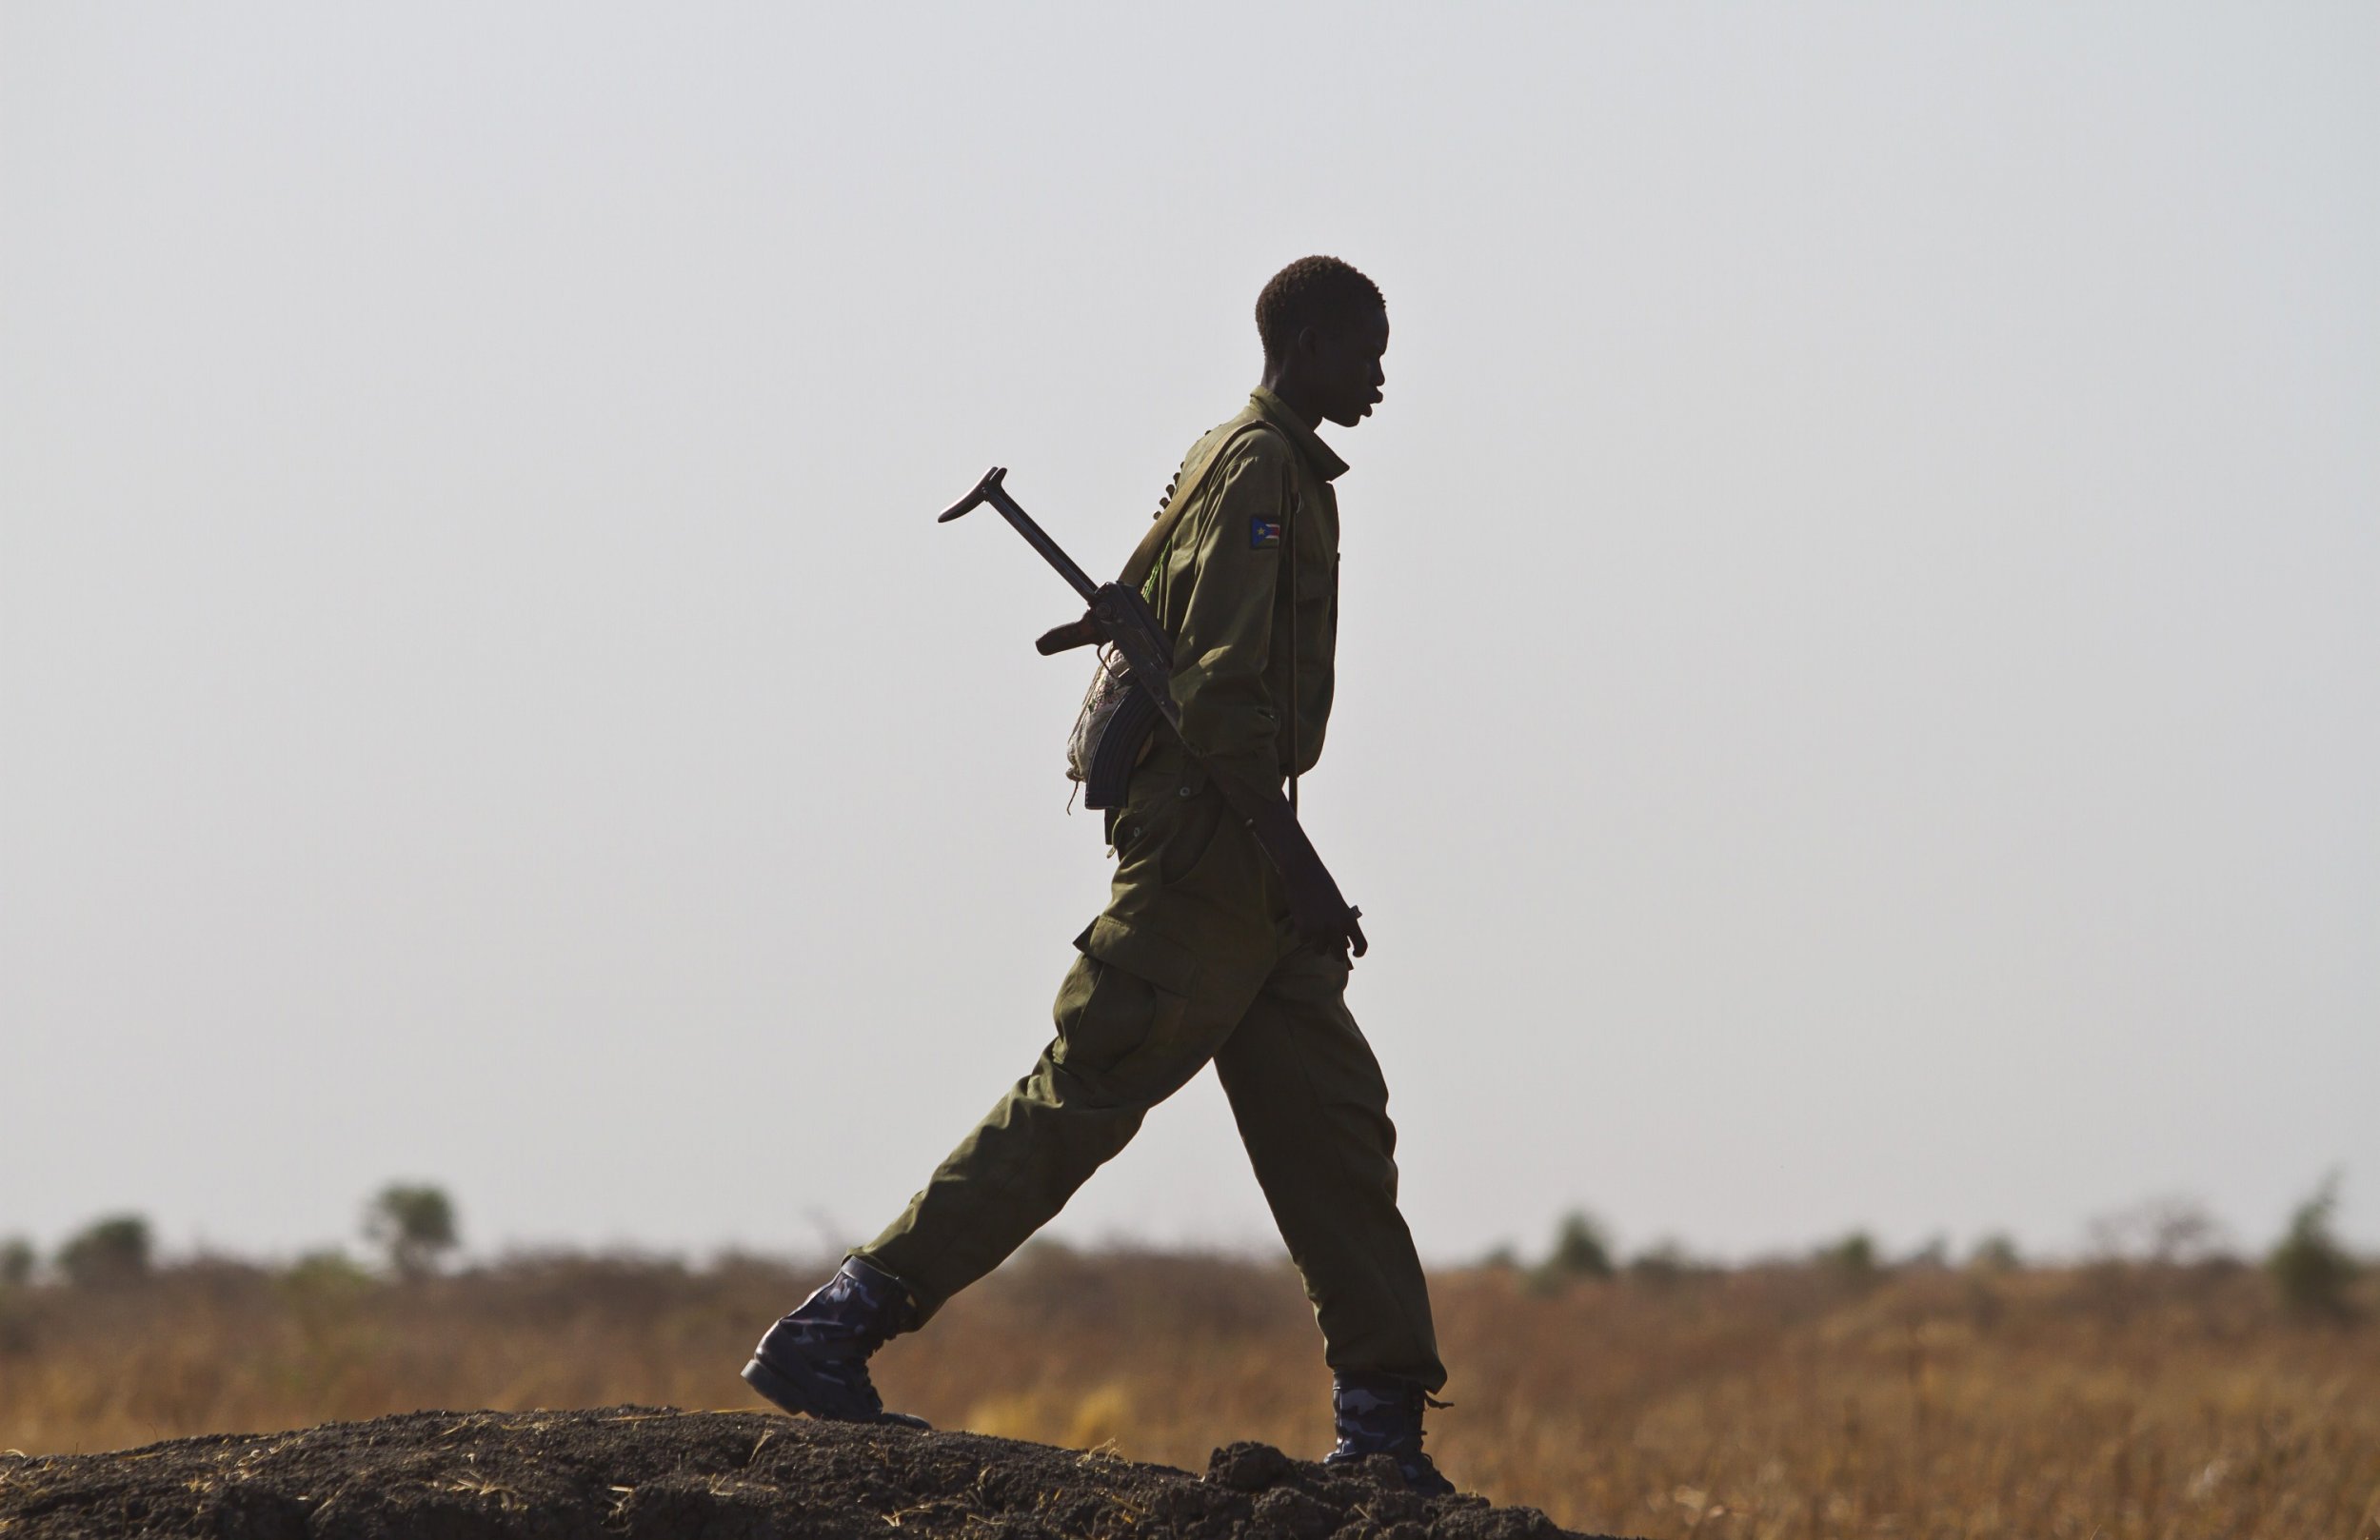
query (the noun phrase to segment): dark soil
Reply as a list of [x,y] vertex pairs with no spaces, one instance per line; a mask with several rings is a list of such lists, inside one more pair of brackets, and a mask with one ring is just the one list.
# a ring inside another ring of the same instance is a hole
[[1204,1479],[1173,1469],[980,1435],[830,1424],[762,1414],[624,1407],[572,1412],[422,1412],[283,1433],[193,1437],[117,1453],[36,1457],[0,1453],[0,1537],[221,1536],[228,1540],[434,1540],[660,1537],[738,1540],[967,1536],[967,1540],[1120,1540],[1126,1536],[1270,1540],[1555,1540],[1567,1535],[1535,1509],[1492,1509],[1479,1497],[1425,1499],[1406,1491],[1391,1462],[1378,1458],[1352,1475],[1294,1460],[1264,1445],[1236,1444],[1215,1451]]

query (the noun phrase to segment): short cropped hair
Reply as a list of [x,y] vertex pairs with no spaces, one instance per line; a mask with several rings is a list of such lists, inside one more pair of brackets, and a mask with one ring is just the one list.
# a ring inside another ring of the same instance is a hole
[[1282,268],[1264,286],[1256,304],[1256,321],[1265,355],[1270,359],[1284,355],[1305,326],[1335,329],[1357,325],[1376,310],[1385,311],[1384,301],[1377,285],[1354,267],[1335,257],[1318,255],[1301,258]]

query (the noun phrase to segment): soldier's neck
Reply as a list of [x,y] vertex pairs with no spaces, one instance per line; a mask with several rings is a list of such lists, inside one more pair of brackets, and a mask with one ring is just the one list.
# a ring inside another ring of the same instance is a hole
[[1293,371],[1268,363],[1259,381],[1259,385],[1281,401],[1309,430],[1317,428],[1322,420],[1322,413],[1311,404],[1310,396]]

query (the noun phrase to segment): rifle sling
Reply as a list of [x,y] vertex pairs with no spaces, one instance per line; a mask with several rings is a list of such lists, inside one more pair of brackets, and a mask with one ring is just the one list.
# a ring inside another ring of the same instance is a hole
[[[1273,431],[1294,454],[1296,449],[1279,428],[1259,418],[1241,425],[1222,442],[1160,510],[1128,560],[1118,582],[1136,594],[1142,589],[1160,556],[1170,543],[1188,505],[1213,467],[1225,459],[1233,445],[1251,431]],[[1293,817],[1298,807],[1297,762],[1302,754],[1298,711],[1296,661],[1297,592],[1296,528],[1294,504],[1283,511],[1283,557],[1289,570],[1289,715],[1292,749],[1287,797]]]
[[1128,560],[1118,581],[1125,587],[1140,593],[1184,513],[1214,465],[1222,461],[1235,444],[1251,431],[1279,431],[1260,419],[1242,424],[1210,454],[1184,484],[1178,486],[1170,502],[1160,510]]

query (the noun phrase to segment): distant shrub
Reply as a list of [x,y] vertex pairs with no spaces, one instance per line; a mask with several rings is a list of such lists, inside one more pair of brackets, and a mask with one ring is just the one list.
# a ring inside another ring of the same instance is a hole
[[306,1298],[360,1294],[374,1286],[373,1275],[346,1254],[336,1251],[318,1251],[302,1255],[280,1276],[279,1283],[284,1298]]
[[314,1252],[302,1256],[272,1280],[275,1294],[313,1345],[323,1347],[339,1329],[356,1320],[384,1284],[372,1273],[339,1252]]
[[2333,1172],[2293,1213],[2284,1234],[2267,1257],[2267,1268],[2285,1308],[2294,1315],[2341,1319],[2350,1313],[2346,1293],[2359,1268],[2333,1232],[2333,1221],[2338,1199],[2339,1176]]
[[1548,1255],[1530,1273],[1529,1281],[1537,1289],[1554,1292],[1580,1278],[1609,1279],[1615,1273],[1607,1232],[1599,1221],[1582,1211],[1572,1211],[1560,1219]]
[[384,1250],[391,1269],[403,1277],[417,1278],[434,1272],[440,1260],[459,1243],[455,1208],[445,1191],[432,1185],[393,1183],[383,1189],[367,1208],[364,1229],[367,1239]]
[[68,1241],[57,1255],[58,1267],[71,1284],[81,1288],[109,1287],[137,1281],[149,1273],[151,1245],[149,1223],[140,1215],[125,1214],[98,1219]]
[[1821,1268],[1845,1279],[1860,1282],[1872,1281],[1879,1272],[1876,1246],[1872,1236],[1864,1231],[1854,1231],[1835,1241],[1817,1250],[1813,1258]]
[[37,1260],[37,1254],[31,1243],[21,1236],[12,1236],[0,1241],[0,1288],[21,1288],[30,1281]]
[[2153,1197],[2092,1219],[2087,1227],[2088,1251],[2094,1260],[2146,1262],[2162,1266],[2197,1265],[2222,1255],[2228,1240],[2223,1227],[2199,1199],[2183,1194]]
[[1994,1233],[1980,1239],[1969,1254],[1968,1264],[1972,1269],[1982,1272],[1998,1273],[2016,1271],[2023,1266],[2021,1254],[2013,1238],[2004,1233]]
[[1658,1242],[1630,1260],[1626,1268],[1627,1276],[1634,1282],[1656,1288],[1676,1285],[1708,1270],[1690,1255],[1679,1242],[1672,1239]]

